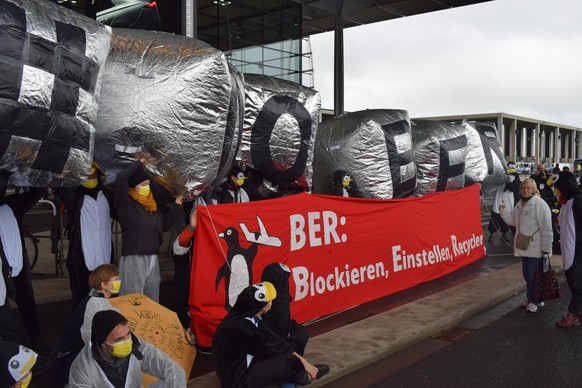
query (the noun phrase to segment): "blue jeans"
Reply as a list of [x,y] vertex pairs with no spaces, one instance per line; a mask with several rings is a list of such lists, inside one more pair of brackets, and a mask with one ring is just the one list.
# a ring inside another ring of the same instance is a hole
[[528,303],[533,303],[537,305],[539,304],[533,301],[533,296],[534,276],[537,271],[543,270],[543,262],[542,258],[522,257],[522,266],[523,276],[527,286],[527,290],[526,294]]

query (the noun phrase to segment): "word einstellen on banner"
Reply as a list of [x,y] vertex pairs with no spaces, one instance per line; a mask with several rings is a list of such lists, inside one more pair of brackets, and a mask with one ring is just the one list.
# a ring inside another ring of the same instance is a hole
[[271,262],[286,263],[291,268],[290,289],[293,298],[292,315],[298,322],[304,322],[358,305],[397,292],[450,273],[484,256],[484,240],[481,227],[481,213],[478,184],[463,189],[417,197],[392,200],[360,199],[318,195],[300,194],[277,199],[246,203],[205,206],[198,206],[198,219],[192,267],[190,306],[192,325],[197,343],[204,347],[210,346],[215,329],[231,307],[242,289],[259,281],[263,268]]

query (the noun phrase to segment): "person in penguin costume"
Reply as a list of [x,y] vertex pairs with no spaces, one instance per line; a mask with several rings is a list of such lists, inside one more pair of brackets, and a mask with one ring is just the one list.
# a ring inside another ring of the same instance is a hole
[[324,364],[313,365],[297,353],[280,337],[271,331],[262,321],[262,316],[270,309],[272,302],[276,297],[276,291],[273,285],[267,281],[246,287],[239,295],[234,306],[219,325],[213,337],[212,353],[216,363],[216,371],[222,387],[265,387],[284,382],[300,385],[306,385],[328,373],[330,367]]
[[582,193],[563,171],[553,176],[554,189],[559,198],[562,207],[560,213],[560,242],[564,269],[568,286],[570,288],[572,296],[568,306],[568,310],[561,319],[556,323],[558,327],[566,328],[580,325],[582,313]]
[[113,247],[111,229],[112,205],[112,192],[101,183],[104,177],[97,162],[93,162],[90,176],[84,184],[75,188],[63,187],[54,189],[55,194],[61,200],[67,211],[68,217],[67,227],[68,249],[66,264],[69,275],[69,283],[72,294],[73,310],[77,307],[90,291],[88,280],[91,272],[101,264],[111,264],[114,260]]
[[273,284],[277,292],[277,297],[272,303],[272,307],[269,312],[264,315],[263,321],[271,330],[282,338],[299,354],[303,356],[308,340],[308,334],[303,325],[291,319],[291,313],[290,306],[292,299],[289,289],[289,278],[291,274],[290,268],[286,264],[276,262],[267,265],[263,270],[261,277],[262,281],[267,281]]
[[245,188],[248,178],[242,168],[235,165],[232,168],[229,174],[229,178],[219,187],[218,192],[213,193],[211,203],[216,204],[237,203],[248,202],[250,201],[249,196]]
[[350,197],[361,198],[362,196],[358,189],[353,177],[351,174],[343,170],[336,170],[333,175],[333,195],[341,196],[346,197]]
[[0,387],[9,387],[24,388],[28,387],[32,377],[32,368],[35,364],[38,356],[35,352],[23,346],[16,343],[0,340]]

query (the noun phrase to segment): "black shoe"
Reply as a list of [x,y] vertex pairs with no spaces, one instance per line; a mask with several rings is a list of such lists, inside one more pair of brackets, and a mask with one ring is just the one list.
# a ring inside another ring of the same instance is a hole
[[329,373],[330,369],[330,368],[328,365],[324,364],[315,364],[317,365],[313,365],[317,368],[318,371],[316,377],[317,380]]
[[40,338],[31,339],[30,344],[30,348],[36,352],[42,355],[50,356],[54,355],[58,352],[57,351],[49,346],[39,337]]

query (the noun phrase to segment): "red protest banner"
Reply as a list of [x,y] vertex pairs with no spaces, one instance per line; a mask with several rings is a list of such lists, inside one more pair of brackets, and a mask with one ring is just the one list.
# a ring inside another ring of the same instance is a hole
[[290,290],[293,297],[292,314],[297,321],[302,322],[342,310],[391,294],[454,271],[484,256],[484,241],[481,226],[479,186],[473,185],[467,188],[419,197],[390,200],[361,199],[304,194],[256,202],[198,207],[198,220],[194,251],[190,292],[192,326],[198,345],[205,347],[210,346],[214,331],[242,289],[253,283],[259,282],[263,268],[274,261],[288,264],[292,272]]

